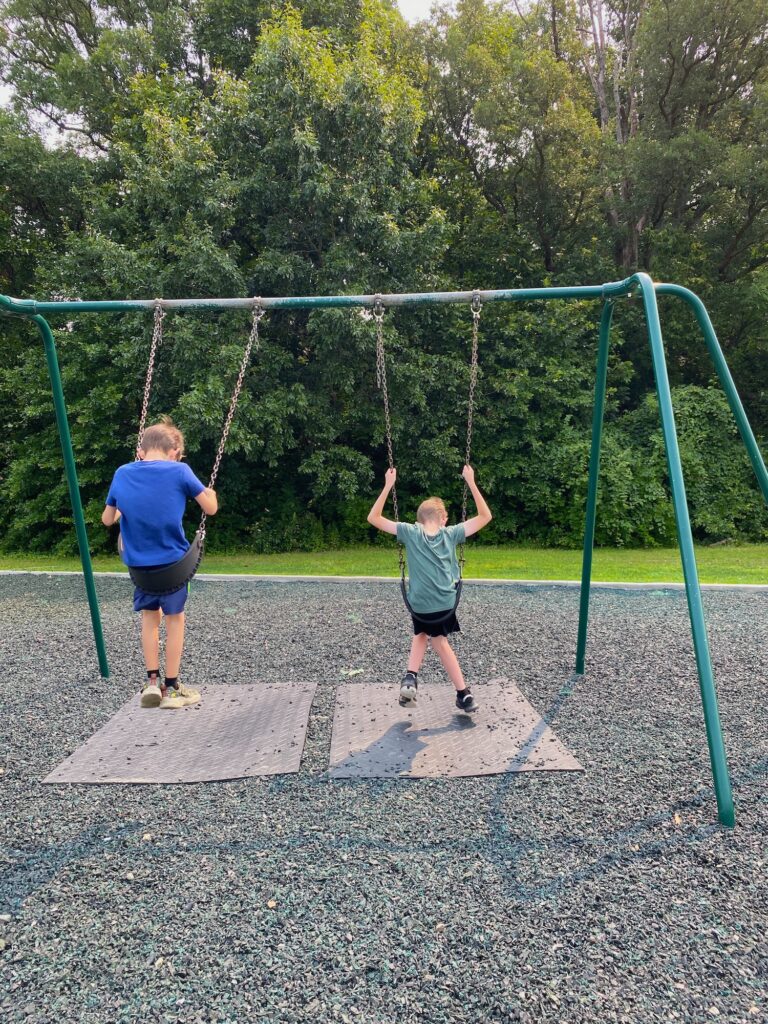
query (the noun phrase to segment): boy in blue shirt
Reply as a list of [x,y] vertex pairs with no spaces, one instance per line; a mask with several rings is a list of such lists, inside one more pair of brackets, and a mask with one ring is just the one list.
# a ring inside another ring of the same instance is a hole
[[446,508],[441,498],[428,498],[419,506],[416,525],[387,520],[382,514],[388,496],[396,481],[396,469],[388,469],[385,476],[385,485],[367,517],[369,523],[382,531],[396,536],[406,549],[410,578],[409,600],[413,613],[413,636],[406,672],[401,684],[399,702],[403,706],[413,705],[417,699],[418,675],[428,644],[436,651],[456,690],[456,705],[461,711],[471,712],[477,710],[477,704],[465,682],[461,668],[447,637],[460,629],[455,613],[446,617],[446,613],[455,604],[455,586],[460,574],[455,548],[486,525],[492,520],[492,513],[474,481],[474,469],[465,464],[462,473],[476,505],[478,514],[464,523],[448,527]]
[[[177,562],[190,547],[181,525],[187,499],[194,498],[208,516],[216,513],[218,505],[215,491],[206,487],[181,460],[184,452],[184,437],[168,418],[149,427],[143,433],[137,461],[119,467],[112,480],[102,518],[103,525],[110,526],[119,520],[123,561],[128,565],[146,568],[157,568]],[[134,610],[142,613],[142,646],[147,674],[141,697],[141,707],[180,708],[200,701],[200,693],[179,683],[178,678],[184,639],[185,617],[184,612],[188,591],[186,584],[174,592],[163,596],[151,595],[136,586],[134,593]],[[163,613],[166,621],[166,661],[164,683],[160,684],[159,655],[159,628]]]

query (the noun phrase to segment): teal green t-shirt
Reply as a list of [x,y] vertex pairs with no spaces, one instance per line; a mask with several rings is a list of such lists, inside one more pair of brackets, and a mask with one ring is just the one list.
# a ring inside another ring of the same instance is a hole
[[455,584],[459,577],[459,568],[455,547],[465,541],[465,529],[463,523],[441,528],[433,535],[428,535],[420,524],[410,524],[397,522],[397,540],[405,545],[409,575],[409,602],[414,612],[436,613],[453,607],[455,600]]

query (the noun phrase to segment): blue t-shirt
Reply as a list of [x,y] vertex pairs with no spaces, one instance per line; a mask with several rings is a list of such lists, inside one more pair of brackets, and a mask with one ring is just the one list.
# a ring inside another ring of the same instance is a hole
[[187,464],[168,460],[134,461],[119,467],[113,478],[106,501],[107,506],[117,507],[121,514],[120,525],[123,548],[122,556],[125,563],[132,566],[157,566],[172,563],[182,557],[189,547],[182,525],[182,520],[188,498],[194,498],[205,490],[205,486],[195,475]]

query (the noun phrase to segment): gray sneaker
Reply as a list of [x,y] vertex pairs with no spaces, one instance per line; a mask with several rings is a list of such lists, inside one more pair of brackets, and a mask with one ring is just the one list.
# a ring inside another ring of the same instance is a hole
[[456,693],[456,707],[467,713],[473,713],[478,710],[478,705],[468,687],[464,690]]
[[404,707],[408,706],[415,705],[417,698],[418,681],[415,673],[407,671],[401,683],[399,695],[399,704]]

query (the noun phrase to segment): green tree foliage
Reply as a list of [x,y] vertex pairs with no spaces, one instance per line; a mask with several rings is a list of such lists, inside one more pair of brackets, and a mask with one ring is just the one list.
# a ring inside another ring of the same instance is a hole
[[[764,328],[768,298],[767,68],[766,0],[669,4],[659,0],[504,3],[464,0],[411,30],[389,0],[258,0],[125,0],[121,2],[1,0],[0,63],[18,113],[0,113],[0,292],[19,295],[112,298],[364,293],[591,283],[620,278],[638,268],[694,288],[709,306],[757,431],[768,427]],[[385,469],[382,398],[376,386],[373,321],[363,310],[273,312],[263,323],[219,478],[222,509],[209,536],[217,547],[308,548],[370,538],[364,518]],[[599,310],[590,303],[488,306],[483,312],[473,458],[496,515],[486,538],[579,544],[583,527]],[[423,306],[387,311],[384,330],[401,514],[409,517],[425,492],[444,494],[458,516],[466,432],[471,317],[468,308]],[[97,524],[113,468],[132,457],[151,331],[148,314],[61,317],[55,326],[85,505],[95,546],[113,544]],[[615,313],[597,534],[599,544],[671,543],[674,524],[642,309],[629,301]],[[694,531],[700,540],[766,536],[766,514],[692,317],[676,300],[664,299],[661,308]],[[6,548],[70,550],[74,544],[45,367],[33,324],[3,319],[0,392],[4,415],[0,535]],[[169,313],[158,359],[150,414],[171,413],[186,432],[191,466],[207,477],[250,326],[247,314]]]
[[463,204],[466,186],[473,183],[495,216],[494,231],[512,237],[532,276],[566,270],[573,253],[588,241],[596,224],[594,212],[599,187],[598,168],[600,134],[590,110],[590,95],[586,81],[542,43],[544,9],[531,11],[530,20],[488,7],[482,0],[461,0],[455,16],[445,13],[425,35],[424,46],[428,67],[425,85],[433,114],[430,130],[435,162],[455,199]]
[[[180,72],[134,75],[125,105],[141,113],[124,115],[109,126],[109,156],[99,164],[88,196],[87,225],[70,237],[67,251],[40,268],[38,283],[46,292],[82,298],[106,295],[247,295],[398,289],[430,276],[441,253],[443,216],[430,202],[430,183],[416,174],[414,148],[422,116],[418,96],[402,75],[382,69],[375,53],[382,27],[363,24],[354,46],[335,45],[325,31],[304,27],[297,13],[289,10],[262,28],[244,78],[217,69],[205,90]],[[372,487],[371,448],[380,446],[379,404],[372,385],[372,332],[368,323],[326,314],[275,317],[255,362],[230,440],[227,474],[238,480],[232,503],[225,503],[216,534],[233,543],[245,536],[262,546],[291,543],[304,527],[331,524],[338,506]],[[90,520],[96,523],[107,468],[127,459],[132,445],[149,333],[133,316],[107,322],[80,316],[59,336],[76,447],[91,469],[81,474]],[[201,474],[212,459],[247,328],[244,317],[198,318],[170,316],[158,370],[154,411],[170,411],[187,430],[190,451]],[[6,544],[50,543],[50,526],[24,500],[39,478],[33,447],[51,444],[50,419],[39,427],[27,421],[10,484]],[[41,500],[57,521],[66,516],[66,491],[49,480]],[[111,365],[117,390],[94,386],[104,365]],[[15,372],[18,387],[39,355],[31,349]],[[108,412],[112,427],[105,437],[104,413]],[[34,386],[45,394],[45,381],[38,376]],[[287,482],[274,488],[275,474]],[[256,460],[256,473],[243,466]]]

